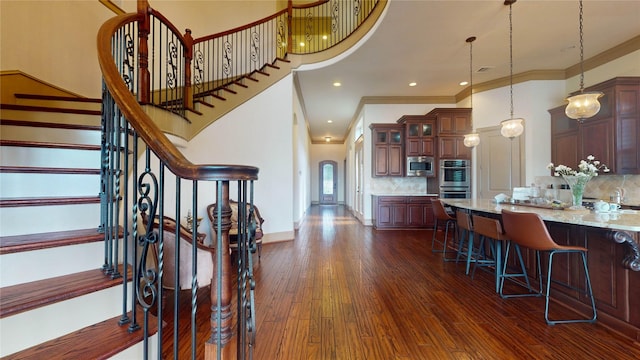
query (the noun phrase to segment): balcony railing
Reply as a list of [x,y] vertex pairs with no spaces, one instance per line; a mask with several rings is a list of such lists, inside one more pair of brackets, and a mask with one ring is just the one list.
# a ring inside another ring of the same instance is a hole
[[290,28],[291,38],[289,50],[291,54],[310,54],[326,50],[338,44],[352,34],[369,16],[378,4],[378,0],[322,0],[317,2],[303,5],[290,5]]

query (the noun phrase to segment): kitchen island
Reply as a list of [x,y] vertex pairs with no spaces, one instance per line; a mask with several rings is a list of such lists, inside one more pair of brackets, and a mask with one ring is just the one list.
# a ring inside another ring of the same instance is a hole
[[[639,341],[640,340],[640,211],[632,210],[624,210],[616,212],[600,213],[592,211],[556,210],[536,207],[507,204],[497,204],[493,200],[481,199],[441,199],[445,204],[451,207],[490,217],[499,218],[502,209],[514,211],[537,213],[544,221],[551,235],[558,244],[582,246],[588,249],[588,265],[598,312],[598,321]],[[585,280],[580,269],[581,264],[577,257],[558,256],[554,263],[553,281],[579,289],[585,289]],[[588,299],[579,291],[552,283],[552,299],[585,314],[589,311]],[[534,252],[523,248],[523,254],[529,276],[537,282],[537,268]],[[541,268],[546,269],[545,263]]]

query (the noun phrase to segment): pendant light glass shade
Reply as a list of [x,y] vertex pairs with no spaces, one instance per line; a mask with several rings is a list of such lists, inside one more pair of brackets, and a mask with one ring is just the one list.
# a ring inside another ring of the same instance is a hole
[[576,95],[569,97],[566,99],[569,103],[565,109],[565,113],[569,118],[581,121],[594,116],[599,112],[601,106],[598,99],[605,94],[601,92],[583,92]]
[[466,147],[474,147],[478,145],[479,145],[480,141],[479,134],[475,133],[472,133],[464,135],[464,140],[463,142]]
[[565,113],[569,118],[577,120],[581,122],[586,119],[592,117],[598,113],[600,109],[600,105],[598,98],[604,95],[602,92],[584,92],[584,68],[583,64],[584,60],[583,29],[583,4],[581,0],[579,2],[579,30],[580,52],[580,93],[569,97],[566,99],[569,103],[565,109]]
[[524,129],[524,124],[523,126],[524,119],[520,118],[516,118],[514,119],[508,119],[501,122],[501,135],[507,138],[512,139],[519,136],[523,133]]
[[509,5],[509,43],[510,65],[510,118],[501,122],[501,136],[512,139],[521,135],[524,130],[524,119],[520,118],[514,118],[513,115],[513,65],[513,36],[512,13],[512,5],[518,0],[505,0],[505,5]]
[[[476,37],[473,36],[466,39],[466,41],[470,46],[470,63],[469,71],[470,75],[469,79],[470,83],[470,108],[473,113],[473,89],[472,64],[473,60],[472,51],[472,42],[476,40]],[[472,130],[472,132],[468,134],[464,135],[463,145],[466,147],[472,148],[480,144],[480,139],[479,134]],[[473,116],[471,112],[471,123],[472,129],[473,129]]]

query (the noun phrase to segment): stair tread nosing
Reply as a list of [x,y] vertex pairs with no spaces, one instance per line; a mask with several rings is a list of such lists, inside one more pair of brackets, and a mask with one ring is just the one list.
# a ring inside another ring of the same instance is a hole
[[76,130],[99,131],[102,129],[100,125],[90,125],[72,124],[51,122],[37,121],[20,120],[4,119],[0,119],[0,124],[10,126],[36,127],[43,128],[52,128],[63,129]]
[[28,173],[51,174],[67,174],[90,175],[98,175],[102,172],[100,169],[92,168],[71,168],[49,167],[40,167],[18,166],[0,166],[0,173]]
[[89,204],[100,203],[100,196],[62,196],[60,197],[35,197],[13,198],[0,198],[0,207],[9,207],[32,206],[68,205]]
[[[103,241],[105,237],[104,233],[99,232],[97,228],[92,228],[88,229],[83,229],[31,234],[6,236],[0,237],[0,255],[33,250],[89,243],[94,242]],[[118,236],[122,238],[123,232],[122,226],[118,231]]]
[[100,115],[102,114],[101,110],[91,110],[68,108],[40,106],[22,105],[10,104],[0,104],[0,107],[7,110],[35,111],[43,112],[60,113],[75,114],[96,115]]
[[[109,275],[105,275],[102,269],[95,269],[62,276],[15,285],[2,288],[2,297],[0,297],[0,318],[11,316],[40,307],[88,294],[115,286],[122,285],[123,265],[119,265],[119,270],[121,277],[113,279]],[[130,281],[132,277],[132,271],[129,265],[127,277]]]
[[[142,341],[145,333],[142,328],[132,332],[129,331],[129,324],[120,325],[121,316],[117,316],[76,331],[4,357],[3,360],[31,359],[108,359]],[[156,316],[150,315],[147,332],[148,336],[156,335],[158,328],[158,322]],[[141,325],[142,310],[137,312],[138,324]],[[130,311],[127,316],[131,319],[132,315]]]
[[102,99],[98,98],[91,98],[72,96],[48,95],[33,94],[23,93],[15,93],[14,96],[21,99],[33,99],[44,100],[61,101],[76,102],[95,103],[99,104],[102,103]]
[[2,139],[4,140],[0,140],[0,146],[11,146],[30,147],[53,148],[69,149],[82,150],[87,150],[100,151],[102,146],[98,145],[78,144],[61,143],[43,142],[32,141],[10,140]]

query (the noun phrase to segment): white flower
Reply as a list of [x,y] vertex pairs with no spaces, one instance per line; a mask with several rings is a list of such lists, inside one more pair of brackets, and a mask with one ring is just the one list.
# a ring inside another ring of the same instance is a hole
[[608,172],[610,171],[608,167],[597,160],[596,161],[594,155],[588,155],[586,160],[580,160],[577,171],[565,165],[560,165],[556,166],[552,163],[546,166],[549,170],[554,170],[554,176],[566,175],[579,176],[597,176],[599,171]]

